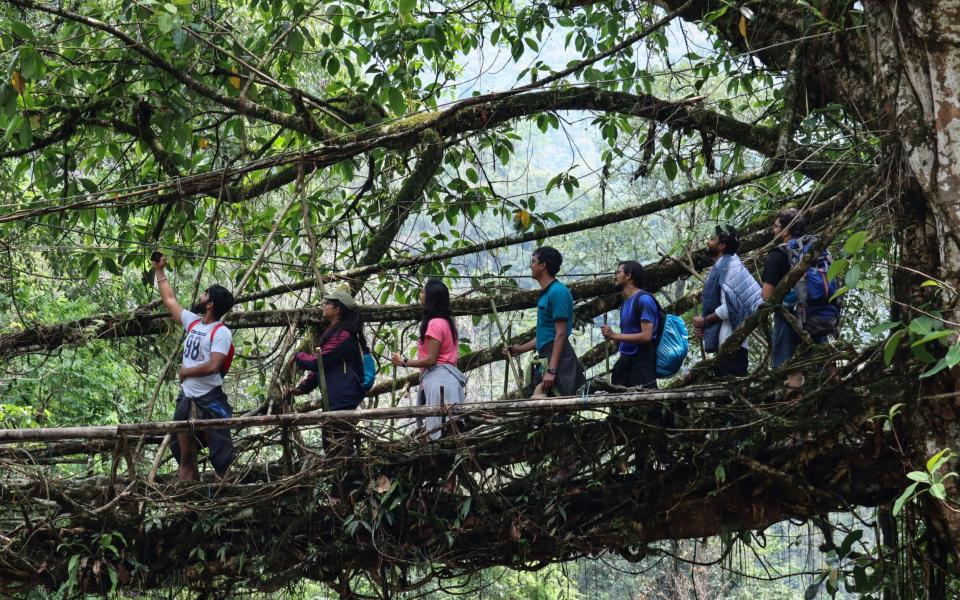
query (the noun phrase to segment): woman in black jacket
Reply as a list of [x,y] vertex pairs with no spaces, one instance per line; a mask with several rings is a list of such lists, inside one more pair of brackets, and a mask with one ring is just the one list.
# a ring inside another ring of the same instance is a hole
[[[355,300],[346,289],[337,289],[324,295],[323,316],[330,324],[319,339],[315,354],[300,352],[293,357],[298,366],[306,371],[306,375],[296,387],[289,391],[289,395],[299,395],[308,393],[317,387],[319,382],[317,356],[321,356],[329,410],[355,410],[365,396],[362,388],[363,372],[362,354],[367,351],[367,345],[363,332],[363,323]],[[348,452],[352,450],[349,440],[355,427],[349,422],[335,422],[324,428],[324,448],[329,451],[332,444],[343,445],[337,452]]]

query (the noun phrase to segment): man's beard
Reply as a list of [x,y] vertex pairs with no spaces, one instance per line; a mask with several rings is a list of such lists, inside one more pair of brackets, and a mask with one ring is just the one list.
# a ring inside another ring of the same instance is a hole
[[191,311],[198,315],[202,315],[206,313],[206,303],[197,302],[192,306]]
[[720,255],[719,249],[715,247],[711,247],[709,246],[707,247],[708,255],[709,255],[715,258],[716,257]]
[[622,292],[625,287],[625,283],[615,282],[615,289],[620,292]]

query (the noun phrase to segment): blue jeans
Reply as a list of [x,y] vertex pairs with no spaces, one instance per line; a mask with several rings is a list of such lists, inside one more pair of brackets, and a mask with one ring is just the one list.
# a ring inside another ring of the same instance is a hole
[[[778,368],[793,356],[800,341],[800,337],[783,317],[779,314],[775,312],[771,344],[772,368]],[[827,343],[828,336],[813,337],[813,342],[819,344]]]

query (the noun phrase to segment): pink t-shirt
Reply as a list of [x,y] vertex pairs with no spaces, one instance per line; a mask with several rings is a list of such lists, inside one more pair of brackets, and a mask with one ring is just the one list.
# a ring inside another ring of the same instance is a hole
[[417,343],[417,353],[418,359],[424,359],[427,355],[427,348],[426,346],[427,338],[434,338],[440,342],[440,346],[436,364],[449,364],[456,365],[458,360],[458,346],[447,320],[442,318],[434,318],[429,321],[425,335],[424,340]]

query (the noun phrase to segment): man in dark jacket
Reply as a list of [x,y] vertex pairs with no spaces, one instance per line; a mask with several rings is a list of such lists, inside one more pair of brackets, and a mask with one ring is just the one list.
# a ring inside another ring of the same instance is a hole
[[[777,245],[768,253],[762,273],[762,297],[764,301],[771,297],[775,288],[793,267],[786,246],[791,243],[802,247],[806,224],[802,213],[797,208],[788,208],[781,211],[774,220],[772,231]],[[779,312],[774,312],[774,323],[771,342],[771,360],[773,369],[779,368],[793,356],[800,342],[800,336]],[[787,374],[786,387],[786,398],[791,398],[799,394],[804,382],[803,374],[799,371],[792,371]],[[828,342],[828,335],[812,335],[812,341],[819,344]],[[790,296],[796,296],[791,292],[784,300],[784,307],[791,308]]]

